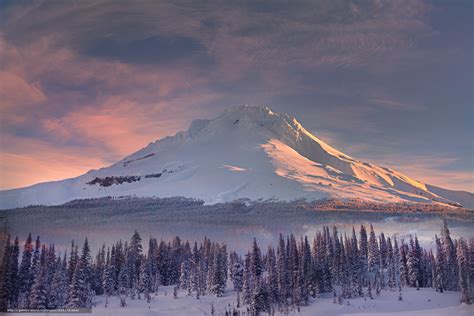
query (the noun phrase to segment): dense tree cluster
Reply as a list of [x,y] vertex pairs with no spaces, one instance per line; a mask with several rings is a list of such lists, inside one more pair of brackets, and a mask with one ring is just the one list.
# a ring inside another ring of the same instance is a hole
[[461,292],[461,301],[470,305],[474,283],[474,239],[452,239],[445,221],[440,238],[435,236],[435,250],[422,248],[416,235],[406,240],[399,240],[394,236],[387,238],[383,232],[376,236],[373,227],[361,226],[357,233],[354,228],[349,236],[338,232],[337,228],[326,227],[311,241],[306,237],[280,236],[275,248],[271,246],[263,252],[255,239],[250,250],[242,255],[233,251],[229,253],[225,244],[212,242],[206,238],[201,242],[192,244],[177,237],[169,242],[150,238],[145,252],[140,235],[136,230],[129,242],[118,241],[109,248],[103,246],[92,260],[87,238],[80,249],[73,241],[68,254],[58,255],[53,245],[42,244],[38,236],[34,242],[30,234],[26,239],[21,257],[18,237],[13,241],[8,238],[1,265],[0,301],[2,310],[13,308],[46,309],[92,307],[94,295],[119,296],[121,306],[126,307],[128,299],[143,299],[149,302],[160,285],[174,286],[174,296],[180,288],[198,299],[204,295],[223,296],[227,285],[231,283],[237,294],[237,308],[246,305],[250,314],[257,315],[264,312],[285,311],[308,304],[311,297],[316,298],[322,293],[333,293],[335,302],[358,297],[372,298],[383,290],[401,291],[402,287],[430,287],[438,291],[450,290]]

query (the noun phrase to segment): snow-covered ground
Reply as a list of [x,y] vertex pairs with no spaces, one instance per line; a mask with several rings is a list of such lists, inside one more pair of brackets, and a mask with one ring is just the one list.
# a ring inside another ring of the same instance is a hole
[[[382,291],[379,297],[374,295],[374,299],[364,298],[345,300],[340,304],[334,304],[332,294],[325,294],[320,298],[311,300],[309,306],[301,307],[299,312],[295,310],[290,311],[289,315],[325,316],[342,315],[360,316],[365,315],[409,316],[413,315],[428,316],[456,316],[461,315],[470,316],[474,315],[474,305],[459,304],[459,292],[449,292],[439,293],[431,289],[402,288],[402,301],[398,301],[399,291]],[[121,315],[146,316],[207,315],[211,315],[211,306],[214,305],[216,316],[222,314],[236,305],[236,292],[228,289],[223,297],[218,298],[211,295],[202,296],[199,300],[192,296],[187,296],[187,292],[180,290],[176,299],[173,296],[173,286],[160,288],[157,295],[153,295],[150,305],[143,299],[127,300],[127,306],[123,308],[119,306],[119,301],[116,297],[108,298],[108,307],[105,307],[105,296],[99,296],[95,298],[96,305],[92,311],[92,315],[109,316]],[[246,311],[246,307],[242,306],[239,310]],[[16,315],[30,315],[24,313]],[[54,315],[71,315],[69,314],[58,314]]]
[[386,203],[391,202],[417,202],[441,204],[461,202],[468,208],[474,206],[474,194],[466,192],[457,192],[429,186],[397,171],[357,160],[333,148],[309,132],[294,118],[286,114],[273,113],[268,107],[239,106],[228,110],[212,120],[194,120],[188,130],[153,142],[144,148],[108,167],[90,171],[80,177],[54,182],[44,183],[21,189],[0,191],[0,208],[6,209],[34,204],[60,204],[74,199],[95,197],[128,195],[166,197],[181,196],[201,199],[208,203],[227,202],[242,198],[254,200],[278,199],[287,201],[304,198],[311,200],[330,197],[339,198],[359,198],[370,201]]

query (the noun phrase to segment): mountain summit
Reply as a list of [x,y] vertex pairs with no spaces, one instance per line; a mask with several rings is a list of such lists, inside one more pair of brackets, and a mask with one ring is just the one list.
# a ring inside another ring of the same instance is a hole
[[55,182],[43,183],[20,189],[0,191],[0,208],[19,207],[34,204],[60,204],[74,199],[125,195],[166,197],[181,196],[201,199],[208,203],[225,202],[243,198],[253,200],[282,200],[336,198],[354,198],[381,203],[404,202],[462,205],[469,208],[474,207],[474,194],[447,190],[424,184],[392,169],[357,160],[337,150],[310,133],[291,115],[274,113],[269,107],[244,105],[228,109],[213,120],[194,120],[188,130],[156,141],[108,167],[91,171],[79,177]]

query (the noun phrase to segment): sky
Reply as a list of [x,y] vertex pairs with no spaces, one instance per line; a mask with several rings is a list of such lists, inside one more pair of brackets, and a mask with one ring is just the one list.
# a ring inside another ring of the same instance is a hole
[[354,157],[394,168],[418,180],[452,189],[474,192],[473,1],[368,0],[264,1],[73,1],[0,1],[0,189],[18,188],[36,183],[77,176],[89,170],[108,165],[145,146],[150,142],[186,129],[194,118],[212,118],[228,107],[244,104],[270,106],[274,111],[292,114],[310,131],[333,146]]

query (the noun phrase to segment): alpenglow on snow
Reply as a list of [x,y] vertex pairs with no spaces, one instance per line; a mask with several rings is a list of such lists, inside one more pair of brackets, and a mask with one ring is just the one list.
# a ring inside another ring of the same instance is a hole
[[4,209],[36,204],[52,205],[64,203],[74,199],[115,196],[164,197],[180,196],[201,199],[208,203],[228,202],[238,199],[247,199],[255,201],[336,198],[355,198],[380,203],[405,202],[459,205],[469,208],[474,208],[474,194],[447,190],[423,183],[392,169],[357,160],[330,146],[309,132],[292,116],[276,113],[266,106],[243,106],[231,107],[213,120],[194,120],[188,130],[153,142],[144,148],[107,167],[90,171],[78,177],[64,180],[39,184],[24,188],[0,191],[0,207]]

